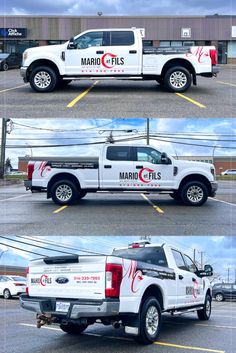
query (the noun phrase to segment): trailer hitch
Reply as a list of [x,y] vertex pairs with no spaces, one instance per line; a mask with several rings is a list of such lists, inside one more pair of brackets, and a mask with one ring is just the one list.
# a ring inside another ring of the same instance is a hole
[[40,328],[46,324],[48,325],[52,324],[54,320],[51,315],[52,314],[44,314],[46,315],[40,314],[42,315],[38,314],[37,314],[36,318],[36,322],[37,328]]

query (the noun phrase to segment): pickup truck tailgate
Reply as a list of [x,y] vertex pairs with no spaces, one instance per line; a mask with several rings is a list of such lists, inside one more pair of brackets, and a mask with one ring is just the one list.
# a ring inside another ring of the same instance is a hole
[[30,297],[48,297],[63,298],[102,299],[105,297],[105,272],[106,256],[82,256],[75,255],[69,256],[50,257],[33,261],[32,260],[28,275],[28,291]]

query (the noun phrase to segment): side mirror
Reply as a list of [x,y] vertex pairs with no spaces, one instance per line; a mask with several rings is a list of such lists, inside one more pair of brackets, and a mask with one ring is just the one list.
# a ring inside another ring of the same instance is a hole
[[165,152],[164,151],[161,155],[161,164],[170,164],[170,160]]
[[204,270],[199,270],[198,272],[198,276],[201,277],[209,277],[213,275],[213,270],[212,266],[207,264],[207,265],[204,266]]
[[76,49],[76,45],[74,39],[74,37],[71,37],[69,41],[69,43],[67,47],[69,49]]

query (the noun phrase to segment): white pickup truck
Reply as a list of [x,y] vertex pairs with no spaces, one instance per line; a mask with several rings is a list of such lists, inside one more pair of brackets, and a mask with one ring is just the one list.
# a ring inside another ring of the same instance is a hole
[[162,313],[168,313],[175,315],[197,311],[199,320],[209,320],[211,313],[212,292],[209,280],[205,277],[214,274],[211,265],[205,265],[204,270],[199,270],[193,262],[190,257],[173,247],[165,244],[152,244],[138,241],[125,248],[115,249],[111,256],[83,256],[77,255],[53,257],[48,257],[32,261],[28,271],[28,283],[27,294],[21,295],[20,302],[23,308],[37,313],[37,326],[40,327],[45,324],[59,324],[62,330],[70,334],[81,334],[88,326],[98,322],[119,328],[122,324],[125,328],[125,332],[134,336],[140,343],[147,344],[154,342],[160,331],[162,319]]
[[190,87],[192,82],[196,86],[196,76],[213,77],[220,71],[217,65],[217,52],[214,46],[199,46],[175,48],[173,47],[164,48],[160,47],[143,47],[142,40],[142,30],[135,28],[127,29],[100,29],[88,30],[72,38],[66,43],[59,45],[46,46],[27,49],[23,54],[23,62],[20,72],[25,82],[30,82],[31,87],[36,91],[41,92],[49,92],[54,90],[58,86],[62,86],[69,83],[73,80],[82,79],[130,79],[155,80],[161,85],[165,86],[169,91],[176,92],[181,92],[185,91]]
[[25,182],[25,187],[33,192],[47,192],[47,198],[52,198],[56,204],[65,205],[72,204],[83,197],[90,192],[109,191],[114,193],[117,192],[133,191],[170,194],[171,197],[188,205],[199,206],[205,203],[209,195],[213,198],[217,189],[218,185],[215,179],[215,169],[213,165],[208,163],[179,160],[169,156],[164,152],[161,152],[149,145],[127,145],[105,144],[102,148],[99,157],[91,157],[61,158],[53,157],[40,161],[30,161],[28,164],[28,178]]

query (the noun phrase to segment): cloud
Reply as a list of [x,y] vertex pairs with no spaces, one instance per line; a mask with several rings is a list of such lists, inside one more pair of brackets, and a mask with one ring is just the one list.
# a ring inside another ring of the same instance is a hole
[[178,15],[212,15],[217,13],[220,14],[236,14],[236,6],[235,1],[231,0],[222,1],[220,0],[208,0],[204,1],[194,0],[179,0],[178,2],[175,0],[160,0],[157,2],[150,0],[132,0],[128,1],[124,0],[86,0],[59,0],[56,2],[50,2],[47,0],[36,1],[24,0],[18,1],[20,0],[5,0],[1,1],[0,14],[24,15],[28,14],[35,15],[74,15],[78,16],[85,15],[96,15],[98,11],[102,11],[104,15]]

